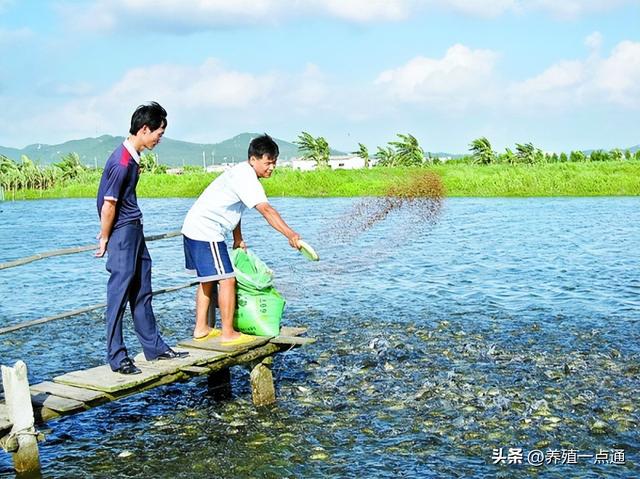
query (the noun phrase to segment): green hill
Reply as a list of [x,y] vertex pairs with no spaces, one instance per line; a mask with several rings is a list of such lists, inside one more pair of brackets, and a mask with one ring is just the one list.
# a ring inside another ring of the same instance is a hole
[[[251,140],[261,134],[255,133],[243,133],[216,144],[192,143],[164,137],[159,145],[152,151],[158,155],[160,163],[172,166],[193,165],[203,166],[203,158],[207,165],[225,163],[233,163],[242,161],[246,159],[248,146]],[[30,145],[22,149],[9,148],[0,146],[0,154],[16,161],[20,160],[21,155],[25,155],[38,164],[43,165],[59,162],[62,156],[74,152],[78,154],[84,164],[91,165],[103,166],[110,153],[123,141],[125,137],[106,135],[95,138],[87,138],[79,140],[73,140],[57,145],[36,144]],[[297,146],[289,141],[274,138],[280,147],[280,160],[286,160],[299,155]],[[332,150],[332,154],[343,154],[339,151]]]

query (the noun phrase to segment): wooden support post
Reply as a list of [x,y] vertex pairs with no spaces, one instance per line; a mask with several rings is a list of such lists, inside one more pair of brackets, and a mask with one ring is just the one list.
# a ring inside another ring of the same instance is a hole
[[268,357],[257,363],[253,368],[250,374],[250,378],[253,402],[255,406],[263,406],[272,404],[276,402],[274,385],[272,372],[269,367],[272,362],[272,357]]
[[209,373],[208,378],[208,392],[214,400],[227,400],[231,398],[232,394],[230,368],[227,367],[220,370]]
[[13,424],[10,436],[17,436],[18,450],[13,455],[14,466],[17,474],[37,474],[40,470],[39,452],[34,427],[34,416],[27,374],[27,368],[24,362],[18,361],[13,368],[5,366],[1,366],[5,398],[9,417]]

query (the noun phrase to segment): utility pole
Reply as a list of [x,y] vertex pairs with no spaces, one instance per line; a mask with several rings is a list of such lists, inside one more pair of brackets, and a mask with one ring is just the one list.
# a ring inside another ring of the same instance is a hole
[[203,168],[206,172],[206,158],[204,150],[202,153],[203,167]]

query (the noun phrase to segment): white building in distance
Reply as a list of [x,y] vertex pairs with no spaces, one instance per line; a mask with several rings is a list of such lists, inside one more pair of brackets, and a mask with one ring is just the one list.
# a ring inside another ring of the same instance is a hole
[[[365,162],[363,158],[355,155],[347,155],[343,156],[330,156],[329,161],[329,167],[332,169],[361,169],[365,167]],[[293,169],[301,171],[311,171],[316,169],[316,165],[315,161],[309,160],[305,160],[297,158],[293,158],[291,161],[291,165]]]

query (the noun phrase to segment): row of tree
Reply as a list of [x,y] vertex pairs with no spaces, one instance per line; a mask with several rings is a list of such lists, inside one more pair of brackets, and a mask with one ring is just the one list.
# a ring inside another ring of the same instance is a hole
[[534,164],[562,162],[607,161],[636,160],[640,161],[640,150],[633,153],[629,150],[614,149],[609,151],[599,150],[592,151],[588,154],[581,151],[571,151],[568,155],[563,152],[561,154],[544,152],[531,143],[521,144],[515,144],[515,152],[507,147],[504,153],[499,153],[494,151],[488,139],[484,137],[475,140],[469,145],[471,154],[469,158],[473,163],[486,165],[495,163],[512,164]]
[[[494,151],[488,139],[483,137],[472,141],[469,147],[471,155],[460,158],[456,162],[467,162],[484,165],[497,163],[508,164],[534,164],[562,162],[607,161],[630,160],[634,159],[640,161],[640,150],[633,153],[629,150],[614,149],[610,151],[596,150],[587,154],[581,151],[572,151],[568,154],[564,153],[547,153],[536,147],[532,143],[516,144],[514,150],[506,148],[504,153],[498,153]],[[375,159],[375,166],[384,167],[402,167],[421,166],[442,161],[439,158],[425,152],[415,137],[410,134],[398,134],[398,140],[389,142],[385,147],[378,146],[375,154],[371,155],[364,144],[359,143],[359,149],[351,153],[364,159],[365,167],[369,167],[371,160]],[[328,143],[324,137],[315,137],[303,131],[295,142],[302,154],[302,159],[315,161],[317,168],[327,168],[329,164],[330,151]]]
[[62,183],[77,179],[85,175],[88,169],[81,162],[79,156],[75,153],[70,153],[61,157],[61,161],[45,167],[35,164],[32,160],[25,155],[21,156],[20,162],[16,162],[0,154],[0,186],[5,191],[11,192],[15,195],[16,191],[22,189],[38,189],[43,190],[54,187]]
[[[45,190],[66,184],[72,181],[83,181],[93,171],[82,163],[77,153],[70,153],[61,157],[61,161],[47,166],[42,166],[35,163],[26,155],[22,155],[20,161],[16,162],[3,155],[0,155],[0,187],[6,192],[10,193],[15,197],[16,191],[23,189]],[[158,164],[156,155],[148,153],[142,155],[140,163],[141,170],[153,173],[165,173],[167,166]]]
[[[398,134],[398,140],[389,142],[387,147],[378,147],[377,152],[371,156],[365,144],[359,143],[359,150],[351,153],[364,159],[365,167],[369,168],[372,158],[377,160],[376,166],[419,166],[432,159],[430,156],[426,156],[424,151],[420,146],[418,140],[410,134]],[[314,161],[318,169],[329,168],[330,149],[327,140],[323,137],[314,137],[306,132],[302,132],[294,143],[302,154],[301,159]]]
[[[482,165],[497,164],[535,164],[559,162],[634,160],[640,161],[640,149],[634,153],[628,150],[615,149],[610,151],[597,150],[586,154],[581,151],[572,151],[568,154],[547,153],[535,147],[532,143],[516,144],[514,150],[507,148],[502,154],[494,151],[488,138],[482,137],[472,141],[469,146],[470,155],[456,160],[456,162],[469,162]],[[36,164],[24,154],[18,163],[0,154],[0,186],[4,191],[14,193],[21,189],[38,189],[43,190],[62,185],[70,181],[81,180],[92,171],[81,163],[78,153],[70,153],[61,157],[61,161],[44,167]],[[386,146],[378,146],[376,152],[371,156],[365,144],[359,143],[359,149],[351,154],[362,157],[366,168],[373,164],[378,167],[412,167],[435,163],[441,160],[425,152],[415,137],[410,134],[397,134],[398,140],[389,142]],[[315,137],[307,132],[302,132],[294,143],[298,146],[302,159],[313,161],[318,169],[329,168],[330,148],[327,140],[323,137]],[[166,172],[167,166],[158,164],[157,156],[151,153],[146,153],[141,156],[140,166],[142,171],[156,174]]]

